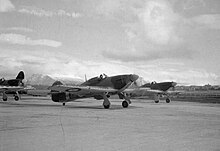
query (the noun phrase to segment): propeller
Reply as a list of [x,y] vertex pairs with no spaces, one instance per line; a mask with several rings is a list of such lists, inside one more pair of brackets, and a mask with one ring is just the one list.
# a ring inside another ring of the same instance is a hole
[[129,87],[132,83],[136,82],[136,80],[140,77],[138,75],[132,74],[131,73],[129,80],[129,82],[122,88],[117,92],[121,93],[122,92]]

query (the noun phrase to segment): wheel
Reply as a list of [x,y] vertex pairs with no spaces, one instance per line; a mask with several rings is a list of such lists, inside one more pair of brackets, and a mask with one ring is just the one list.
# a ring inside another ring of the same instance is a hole
[[105,109],[109,109],[110,105],[103,105]]
[[168,98],[166,99],[166,103],[170,103],[171,100]]
[[3,101],[7,101],[7,98],[3,98]]
[[127,108],[129,104],[127,101],[123,101],[122,104],[123,108]]
[[14,100],[17,101],[19,100],[19,97],[18,96],[14,96]]
[[63,103],[63,106],[65,106],[65,103]]
[[155,103],[159,103],[159,100],[155,100]]

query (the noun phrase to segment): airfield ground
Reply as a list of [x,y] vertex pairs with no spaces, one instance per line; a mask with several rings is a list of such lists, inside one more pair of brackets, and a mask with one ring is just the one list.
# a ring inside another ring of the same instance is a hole
[[45,151],[47,150],[60,151],[64,150],[69,151],[117,151],[137,151],[141,150],[171,151],[220,151],[220,104],[172,101],[169,105],[162,101],[157,105],[151,100],[142,99],[140,100],[134,100],[129,108],[123,109],[121,106],[121,100],[115,99],[111,100],[112,105],[110,109],[103,109],[102,102],[92,99],[79,100],[78,102],[67,103],[65,107],[60,104],[52,102],[49,97],[23,97],[21,101],[15,102],[12,97],[6,102],[0,101],[0,151]]

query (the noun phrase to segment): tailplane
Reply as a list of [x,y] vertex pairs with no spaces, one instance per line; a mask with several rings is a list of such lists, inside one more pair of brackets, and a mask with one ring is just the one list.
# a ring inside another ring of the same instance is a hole
[[22,71],[20,71],[17,76],[16,79],[21,80],[25,79],[24,78],[24,72]]

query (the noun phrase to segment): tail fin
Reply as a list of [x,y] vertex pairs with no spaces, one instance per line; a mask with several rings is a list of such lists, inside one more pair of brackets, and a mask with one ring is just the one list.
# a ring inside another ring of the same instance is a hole
[[22,71],[20,71],[17,76],[16,79],[23,80],[24,78],[24,72]]
[[58,85],[62,85],[64,84],[60,81],[56,81],[51,85],[54,86]]

